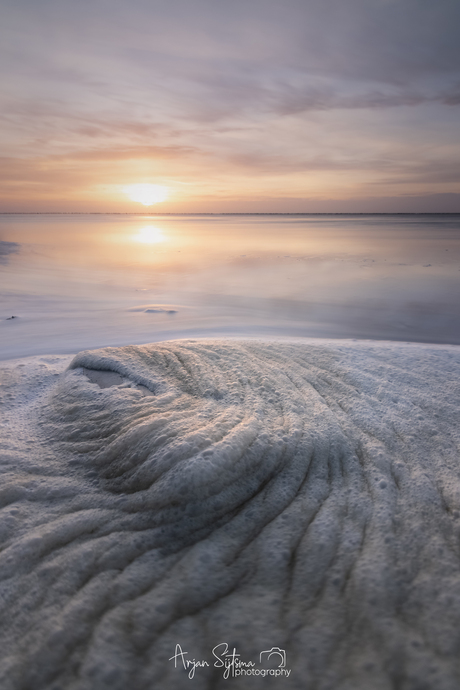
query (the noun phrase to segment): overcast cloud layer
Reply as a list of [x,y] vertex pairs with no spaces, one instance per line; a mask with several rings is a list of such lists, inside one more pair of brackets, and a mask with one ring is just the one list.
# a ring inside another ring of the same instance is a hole
[[460,94],[460,4],[455,0],[276,0],[224,1],[219,0],[83,1],[45,0],[39,3],[10,0],[3,4],[1,38],[1,148],[3,152],[1,210],[141,210],[120,195],[120,185],[142,182],[165,184],[173,189],[171,200],[155,210],[214,211],[460,210],[459,116]]

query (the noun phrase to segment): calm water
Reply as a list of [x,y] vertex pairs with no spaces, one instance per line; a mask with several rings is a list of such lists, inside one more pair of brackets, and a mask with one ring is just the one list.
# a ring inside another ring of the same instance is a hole
[[47,352],[73,352],[85,348],[143,342],[195,335],[284,335],[363,338],[452,343],[460,343],[460,215],[366,216],[185,216],[67,215],[0,215],[0,271],[2,278],[0,309],[0,358]]

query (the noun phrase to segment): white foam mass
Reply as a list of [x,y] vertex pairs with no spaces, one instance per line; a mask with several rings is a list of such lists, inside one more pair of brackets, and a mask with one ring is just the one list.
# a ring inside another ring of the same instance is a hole
[[[458,347],[331,341],[238,341],[229,339],[168,342],[83,352],[75,357],[38,357],[2,363],[3,429],[1,451],[1,546],[0,687],[4,690],[127,690],[196,688],[314,688],[320,690],[458,689],[460,682],[460,475],[458,430],[460,351]],[[225,641],[248,660],[275,646],[286,650],[290,678],[259,677],[227,679],[213,665],[212,648]],[[197,669],[193,680],[170,660],[178,643],[193,659],[207,659],[211,666]]]

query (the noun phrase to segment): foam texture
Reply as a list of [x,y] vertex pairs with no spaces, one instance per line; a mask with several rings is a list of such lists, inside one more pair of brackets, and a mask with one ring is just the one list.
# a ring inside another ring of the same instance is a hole
[[[196,340],[86,351],[74,357],[41,357],[2,363],[3,434],[1,457],[1,546],[0,687],[4,690],[135,690],[198,688],[308,688],[312,690],[457,690],[460,685],[460,578],[459,347],[382,343]],[[197,659],[211,659],[210,650],[223,641],[236,648],[249,659],[274,646],[287,650],[290,678],[259,677],[227,679],[213,667],[198,669],[194,680],[169,661],[178,643]]]

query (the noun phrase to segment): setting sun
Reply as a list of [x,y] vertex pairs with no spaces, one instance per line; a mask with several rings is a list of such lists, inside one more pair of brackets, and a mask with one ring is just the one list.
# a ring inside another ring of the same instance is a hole
[[149,206],[166,200],[169,195],[169,191],[167,187],[161,185],[149,184],[135,184],[126,186],[123,191],[125,192],[132,201],[138,202],[146,206]]

